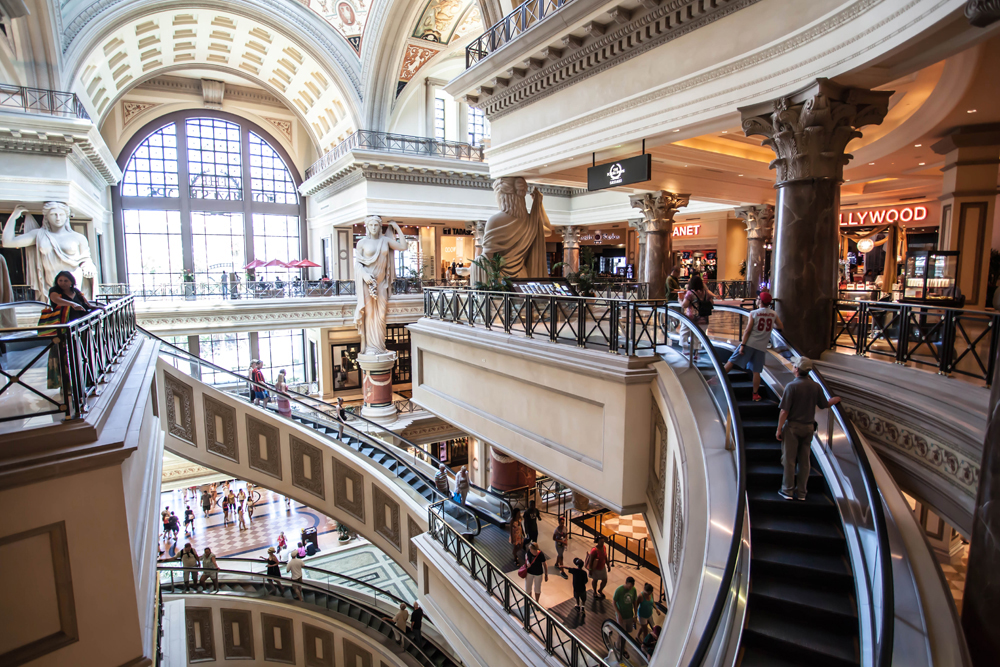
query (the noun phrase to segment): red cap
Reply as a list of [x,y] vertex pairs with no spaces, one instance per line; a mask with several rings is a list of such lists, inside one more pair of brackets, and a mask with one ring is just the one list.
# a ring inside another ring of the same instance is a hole
[[764,291],[759,294],[759,298],[762,305],[766,306],[770,304],[773,299],[768,291]]

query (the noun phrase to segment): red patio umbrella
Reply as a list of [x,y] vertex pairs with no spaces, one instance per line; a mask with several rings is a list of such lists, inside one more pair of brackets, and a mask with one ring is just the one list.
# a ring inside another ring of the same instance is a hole
[[[294,263],[295,268],[319,268],[321,265],[311,261],[312,260],[304,259]],[[291,262],[288,266],[293,266]]]
[[265,265],[264,261],[254,259],[243,268],[246,270],[250,270],[254,269],[259,268]]
[[272,267],[289,268],[291,265],[276,259],[270,261],[262,266],[266,268]]

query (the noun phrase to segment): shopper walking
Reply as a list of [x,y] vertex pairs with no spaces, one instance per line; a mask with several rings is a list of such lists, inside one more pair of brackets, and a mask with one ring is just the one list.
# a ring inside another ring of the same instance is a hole
[[[815,427],[815,408],[825,409],[840,402],[840,397],[824,398],[821,387],[807,376],[813,368],[813,361],[801,356],[794,364],[795,379],[786,386],[779,405],[780,411],[776,436],[782,443],[783,478],[779,495],[787,500],[797,499],[802,501],[806,499],[808,478],[810,473],[810,447]],[[796,463],[799,469],[796,475]]]
[[438,472],[435,476],[435,487],[447,498],[451,498],[449,481],[447,472],[449,471],[444,464],[440,464]]
[[533,499],[529,504],[528,508],[524,514],[524,526],[526,535],[526,539],[530,542],[536,542],[539,534],[538,527],[538,522],[541,518],[539,510],[536,507],[536,503]]
[[195,514],[188,504],[184,514],[184,523],[185,535],[188,536],[193,535],[194,529]]
[[466,504],[466,500],[470,490],[470,481],[467,466],[463,465],[456,475],[456,491],[460,496],[460,501],[463,506]]
[[283,531],[279,535],[277,539],[277,553],[280,554],[282,550],[287,549],[287,539]]
[[184,569],[184,591],[188,593],[189,587],[189,579],[192,586],[198,583],[198,568],[202,561],[190,543],[186,543],[183,549],[177,557]]
[[243,511],[245,507],[246,495],[244,489],[240,489],[237,496],[238,506],[239,511]]
[[337,436],[339,440],[343,439],[344,424],[347,422],[347,410],[344,408],[343,397],[337,397],[336,411],[338,432]]
[[525,559],[525,564],[527,567],[527,575],[525,579],[525,590],[529,595],[533,594],[537,603],[540,598],[542,579],[546,582],[548,581],[548,575],[545,563],[546,558],[544,554],[540,549],[536,542],[530,542]]
[[725,372],[730,372],[734,365],[738,366],[753,373],[753,388],[752,397],[753,401],[760,401],[761,397],[759,392],[761,375],[766,357],[766,352],[770,339],[772,328],[782,329],[783,326],[775,311],[770,308],[772,298],[769,292],[763,290],[758,297],[758,307],[750,313],[748,323],[744,330],[741,342],[725,365]]
[[568,536],[565,525],[565,516],[559,516],[557,526],[553,533],[553,540],[555,544],[557,555],[555,566],[558,570],[561,577],[565,579],[568,578],[564,568],[564,552],[568,542]]
[[265,387],[266,381],[262,371],[263,363],[259,360],[255,360],[252,365],[251,378],[253,382],[253,388],[252,401],[254,404],[266,409],[269,397]]
[[620,624],[627,634],[631,635],[635,625],[635,615],[637,600],[637,592],[635,586],[635,579],[630,576],[626,578],[625,583],[617,588],[613,596],[617,622]]
[[[690,319],[703,331],[707,331],[710,317],[714,308],[714,301],[712,293],[706,289],[700,274],[694,274],[688,284],[688,288],[680,305],[684,310],[684,314]],[[688,347],[690,356],[697,362],[698,356],[699,343],[686,326],[682,338],[682,350],[686,343]]]
[[276,401],[278,413],[283,416],[287,417],[291,417],[291,406],[288,394],[288,386],[286,380],[286,370],[281,368],[275,382]]
[[211,499],[210,513],[216,506],[218,495],[218,488],[217,483],[213,483],[210,487],[210,501]]
[[424,612],[418,601],[413,601],[413,611],[410,617],[411,627],[414,643],[419,647],[421,639],[422,625],[422,621],[424,617]]
[[230,522],[230,502],[228,496],[223,496],[222,503],[222,508],[224,516],[224,526],[228,526]]
[[638,631],[636,635],[637,638],[644,638],[652,629],[652,617],[654,609],[654,601],[653,597],[654,591],[652,584],[645,583],[642,591],[639,595],[637,606],[637,615]]
[[681,285],[679,280],[680,274],[680,265],[674,265],[666,281],[666,296],[669,301],[676,297],[681,290]]
[[169,522],[170,530],[173,536],[173,540],[176,542],[179,538],[180,526],[180,520],[173,511],[171,513]]
[[515,508],[513,511],[511,520],[509,525],[510,537],[510,542],[512,546],[513,559],[516,566],[519,562],[519,552],[524,542],[524,534],[522,524],[522,518],[520,510]]
[[293,595],[297,600],[302,601],[302,588],[301,584],[303,576],[303,563],[297,551],[292,551],[290,557],[286,566],[286,570],[289,574],[293,582]]
[[587,597],[587,585],[589,578],[588,572],[584,568],[584,561],[578,557],[573,560],[574,568],[568,568],[572,580],[574,601],[581,615],[581,624],[585,619],[585,605]]
[[202,575],[199,581],[204,591],[206,581],[211,580],[213,581],[215,592],[219,592],[218,573],[218,565],[215,555],[211,552],[210,548],[206,547],[201,557],[202,565]]
[[[269,547],[267,551],[267,557],[262,560],[266,560],[267,576],[267,580],[275,590],[277,595],[284,596],[284,589],[281,583],[281,563],[276,555],[276,551],[274,547]],[[265,583],[265,591],[270,590],[267,583]]]
[[210,495],[206,492],[203,491],[201,495],[201,506],[203,511],[203,515],[207,518],[210,514],[212,500]]
[[227,272],[223,271],[220,278],[220,282],[222,297],[224,300],[228,299],[228,276]]
[[247,527],[243,508],[239,507],[236,511],[239,526],[239,530],[247,530]]
[[607,553],[605,547],[606,538],[602,535],[595,537],[595,545],[588,554],[585,564],[585,569],[587,569],[590,575],[592,587],[596,598],[603,599],[607,596],[603,593],[608,581],[608,574],[607,570],[608,560]]

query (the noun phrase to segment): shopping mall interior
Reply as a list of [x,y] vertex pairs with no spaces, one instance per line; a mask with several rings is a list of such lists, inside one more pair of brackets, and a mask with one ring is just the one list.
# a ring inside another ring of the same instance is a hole
[[230,661],[310,667],[987,667],[1000,653],[1000,216],[1000,2],[988,0],[394,0],[0,0],[0,666],[169,667]]

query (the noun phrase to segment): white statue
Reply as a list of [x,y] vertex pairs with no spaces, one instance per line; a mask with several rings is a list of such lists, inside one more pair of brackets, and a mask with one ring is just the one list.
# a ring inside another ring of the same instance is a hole
[[[498,252],[505,260],[502,272],[509,277],[522,278],[542,278],[548,275],[546,259],[545,236],[553,231],[543,207],[541,191],[534,187],[532,191],[532,207],[529,213],[526,205],[527,183],[523,177],[502,177],[494,180],[494,188],[500,212],[490,217],[485,226],[482,255],[491,259]],[[477,269],[473,274],[476,281],[486,281]]]
[[407,244],[397,223],[390,221],[389,225],[395,233],[395,238],[382,234],[382,219],[378,216],[369,216],[365,221],[367,236],[357,242],[354,253],[355,284],[357,303],[354,319],[355,325],[360,335],[361,354],[387,354],[385,343],[387,327],[387,310],[390,286],[394,279],[393,250],[402,251],[407,250]]
[[[88,238],[70,228],[70,208],[63,202],[46,202],[42,208],[43,223],[41,227],[22,205],[16,206],[4,226],[2,234],[2,246],[9,248],[28,248],[26,255],[26,281],[39,295],[40,299],[45,300],[49,290],[54,284],[56,275],[61,271],[69,271],[77,278],[77,284],[86,297],[92,298],[96,292],[97,270],[91,256]],[[15,223],[22,214],[26,215],[23,234],[15,236]]]

